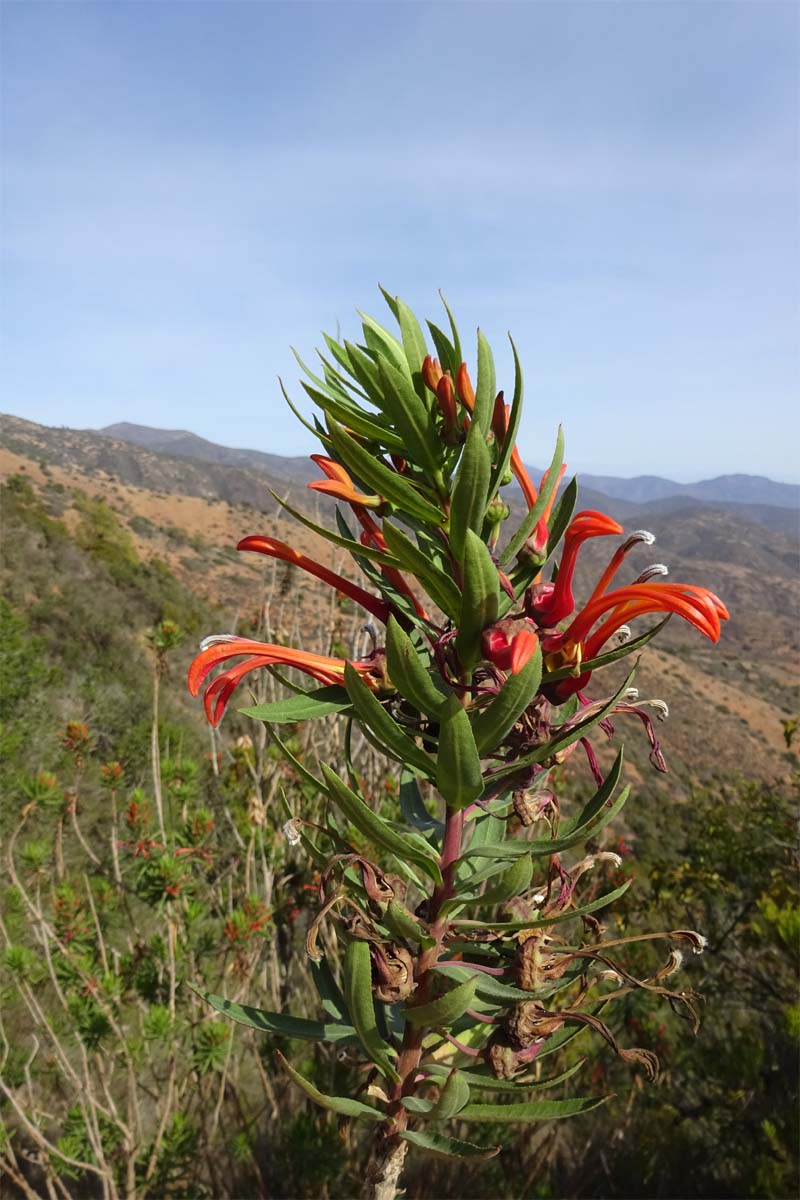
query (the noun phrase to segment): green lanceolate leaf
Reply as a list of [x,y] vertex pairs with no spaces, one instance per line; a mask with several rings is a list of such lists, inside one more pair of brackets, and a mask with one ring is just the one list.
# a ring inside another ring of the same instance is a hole
[[510,464],[522,413],[523,397],[523,379],[521,365],[513,338],[509,335],[514,360],[515,382],[513,399],[510,411],[508,427],[505,439],[499,450],[497,462],[493,471],[490,489],[490,496],[494,495],[501,484],[501,479],[508,469]]
[[518,858],[481,897],[479,902],[487,906],[504,902],[518,896],[530,886],[533,870],[531,855],[525,855]]
[[501,554],[500,559],[501,566],[508,565],[517,554],[535,529],[558,485],[560,471],[563,459],[563,430],[559,427],[554,454],[547,472],[546,478],[535,503]]
[[413,1130],[405,1130],[400,1135],[402,1139],[419,1148],[439,1155],[451,1158],[488,1159],[497,1155],[500,1151],[500,1146],[488,1147],[482,1147],[436,1133]]
[[558,853],[592,837],[609,823],[623,807],[629,792],[627,787],[613,804],[609,803],[620,779],[624,751],[620,749],[615,761],[602,784],[577,817],[559,830],[557,838],[533,840],[527,844],[531,853],[536,856]]
[[390,362],[393,367],[404,375],[410,384],[412,383],[411,372],[402,345],[393,334],[368,315],[359,311],[363,329],[365,341],[370,350],[377,353]]
[[450,1073],[437,1099],[427,1117],[432,1120],[443,1120],[452,1118],[466,1106],[470,1097],[470,1089],[462,1073],[454,1069]]
[[209,993],[190,984],[198,995],[220,1013],[239,1023],[267,1033],[304,1040],[336,1042],[355,1038],[356,1030],[352,1025],[335,1022],[323,1023],[235,1003],[223,997]]
[[358,1119],[366,1119],[374,1121],[380,1121],[385,1119],[385,1114],[366,1104],[348,1097],[336,1097],[320,1093],[317,1088],[292,1067],[283,1055],[278,1052],[281,1065],[296,1085],[300,1088],[317,1104],[338,1114]]
[[433,719],[438,719],[438,713],[445,696],[444,684],[438,686],[422,661],[411,639],[403,630],[393,616],[389,618],[386,633],[386,651],[389,676],[396,689],[419,710]]
[[477,535],[481,531],[489,497],[491,470],[491,457],[484,433],[476,421],[470,427],[456,476],[452,496],[450,519],[450,541],[453,553],[457,561],[461,561],[464,549],[464,541],[467,529],[472,529]]
[[436,766],[433,759],[412,740],[392,718],[350,663],[346,663],[344,672],[345,686],[358,717],[373,733],[386,752],[406,766],[431,779],[435,776]]
[[294,508],[276,493],[271,490],[271,494],[280,505],[287,512],[296,520],[332,544],[340,547],[348,551],[355,557],[365,559],[383,565],[398,568],[402,565],[397,558],[390,554],[370,546],[365,546],[351,537],[346,537],[335,533],[326,527],[319,525],[299,510]]
[[611,892],[577,908],[520,921],[504,922],[487,922],[457,919],[453,922],[459,929],[472,928],[504,933],[512,933],[524,930],[546,927],[565,922],[592,913],[613,903],[623,895],[631,885],[632,880],[628,880],[626,883]]
[[380,1035],[377,1026],[373,998],[371,960],[369,942],[354,939],[348,945],[345,958],[344,973],[346,1004],[359,1039],[368,1057],[386,1077],[396,1082],[400,1079],[390,1058],[390,1048]]
[[419,843],[396,831],[381,817],[370,808],[358,795],[345,785],[336,773],[324,763],[320,765],[330,797],[359,831],[371,841],[401,860],[414,863],[437,883],[441,883],[441,873],[436,852],[421,839]]
[[351,702],[346,690],[336,685],[311,690],[303,695],[296,695],[289,698],[248,707],[239,710],[243,715],[277,724],[312,720],[332,713],[343,712],[351,707]]
[[465,535],[463,562],[464,583],[456,647],[460,660],[466,668],[470,668],[482,657],[481,636],[483,630],[497,619],[500,598],[498,572],[485,543],[469,528]]
[[344,997],[335,979],[327,960],[324,955],[319,960],[309,959],[310,971],[325,1011],[336,1020],[346,1024],[351,1024]]
[[397,320],[400,326],[404,351],[416,390],[421,399],[425,399],[425,386],[421,378],[421,366],[428,352],[423,332],[415,315],[405,303],[399,297],[395,298]]
[[408,1021],[416,1026],[447,1027],[463,1015],[466,1009],[470,1007],[475,994],[476,982],[473,977],[447,991],[434,1000],[420,1005],[405,1007],[405,1016]]
[[577,477],[573,477],[566,486],[561,496],[554,507],[549,524],[547,554],[548,560],[555,551],[571,519],[577,501],[578,491]]
[[408,480],[386,466],[369,451],[363,447],[333,420],[329,419],[330,438],[337,454],[348,468],[368,487],[408,515],[428,524],[441,525],[445,522],[445,514],[423,497]]
[[557,1119],[571,1117],[591,1110],[606,1102],[610,1097],[591,1097],[554,1101],[538,1101],[497,1105],[481,1104],[469,1104],[459,1114],[459,1120],[504,1123],[511,1122],[526,1122]]
[[[506,1091],[529,1092],[533,1090],[545,1090],[566,1081],[580,1070],[587,1060],[583,1059],[556,1075],[545,1079],[517,1079],[511,1080],[501,1079],[489,1074],[462,1071],[460,1073],[471,1089],[498,1091]],[[439,1064],[426,1064],[425,1070],[434,1076],[445,1076],[450,1068]]]
[[382,915],[382,922],[391,934],[402,941],[419,944],[432,941],[419,920],[403,905],[392,899]]
[[436,477],[441,484],[439,460],[441,447],[430,413],[410,382],[389,363],[381,358],[378,365],[384,396],[384,410],[405,443],[404,455]]
[[542,676],[542,650],[538,649],[517,675],[508,675],[500,691],[488,706],[476,714],[471,723],[479,755],[484,756],[499,746],[516,722],[536,697]]
[[461,594],[453,580],[434,564],[399,528],[384,519],[382,531],[388,548],[404,569],[413,574],[430,597],[451,620],[458,620],[461,604]]
[[436,771],[436,786],[450,808],[460,810],[475,800],[484,791],[480,760],[469,719],[458,698],[453,695],[440,707],[439,714],[440,729]]
[[400,795],[400,805],[402,814],[405,821],[416,829],[427,833],[433,831],[439,834],[443,833],[444,824],[429,814],[421,795],[417,779],[409,771],[401,774]]
[[605,705],[588,717],[577,724],[556,733],[549,741],[532,752],[519,758],[512,764],[492,773],[488,781],[492,788],[502,779],[512,776],[531,765],[544,762],[582,737],[612,712],[615,706],[630,686],[635,673],[635,666],[618,690]]
[[432,321],[428,320],[427,324],[434,344],[441,368],[444,373],[449,371],[454,381],[461,360],[456,355],[456,351],[449,338]]
[[451,333],[451,337],[454,353],[455,368],[453,374],[454,380],[457,370],[464,358],[462,350],[460,336],[454,318],[453,314],[444,296],[440,290],[439,295],[447,315]]
[[473,422],[477,423],[485,437],[489,432],[496,391],[495,367],[492,352],[488,342],[480,329],[477,334],[477,360],[478,366],[475,392],[476,396],[473,418]]
[[367,416],[358,406],[331,398],[323,395],[306,383],[301,383],[304,389],[312,400],[329,417],[346,426],[362,437],[378,444],[386,450],[396,453],[403,453],[404,438],[398,433],[394,433],[384,424]]

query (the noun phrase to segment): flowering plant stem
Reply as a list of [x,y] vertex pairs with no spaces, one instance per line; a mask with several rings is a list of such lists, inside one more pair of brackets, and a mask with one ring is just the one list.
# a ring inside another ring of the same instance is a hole
[[[680,955],[642,979],[608,957],[599,913],[628,887],[586,884],[590,868],[622,861],[604,849],[579,857],[586,841],[601,847],[600,835],[626,801],[627,788],[618,793],[623,753],[604,774],[591,737],[613,731],[613,716],[634,714],[646,729],[656,769],[666,769],[651,715],[666,716],[664,701],[639,700],[632,673],[616,690],[591,697],[586,690],[605,665],[643,646],[659,627],[620,645],[628,621],[650,614],[679,615],[714,642],[728,613],[718,597],[695,585],[654,582],[667,568],[655,563],[627,585],[608,590],[630,551],[653,538],[640,530],[621,542],[582,609],[573,590],[575,565],[587,539],[624,535],[615,519],[589,509],[574,515],[576,481],[557,494],[564,470],[562,437],[538,489],[514,445],[522,410],[523,376],[515,348],[512,405],[496,387],[493,352],[479,331],[475,387],[462,357],[460,337],[449,309],[450,336],[428,323],[439,358],[430,357],[421,325],[400,298],[386,297],[401,332],[399,338],[365,315],[361,346],[327,337],[321,377],[306,369],[305,391],[326,419],[316,427],[325,452],[312,457],[326,478],[309,486],[337,501],[336,531],[290,509],[322,538],[349,552],[366,579],[362,587],[273,537],[250,535],[238,547],[294,565],[370,614],[368,651],[350,660],[224,633],[206,639],[188,674],[192,693],[203,691],[208,721],[218,725],[240,681],[254,670],[294,667],[322,685],[304,694],[243,710],[266,725],[295,772],[327,796],[329,818],[322,826],[297,812],[284,828],[292,844],[302,844],[318,866],[320,909],[308,933],[308,953],[318,965],[325,1023],[276,1012],[237,1009],[232,1015],[258,1028],[349,1044],[371,1064],[367,1104],[362,1096],[326,1096],[283,1059],[292,1081],[321,1106],[376,1126],[375,1146],[367,1181],[371,1200],[395,1196],[407,1147],[457,1157],[492,1157],[501,1147],[461,1140],[462,1125],[566,1118],[601,1104],[605,1096],[538,1100],[530,1064],[589,1027],[617,1054],[654,1075],[658,1062],[648,1049],[623,1047],[598,1013],[636,989],[662,997],[694,1019],[691,994],[664,986]],[[369,797],[348,753],[347,781],[326,763],[306,764],[274,732],[275,725],[334,714],[359,727],[367,743],[400,769],[400,821]],[[563,812],[553,772],[581,750],[597,790],[579,814]],[[515,478],[528,510],[514,534],[501,536],[512,509],[500,492]],[[702,948],[699,934],[681,929],[657,937]],[[434,814],[417,781],[433,784],[438,795]],[[581,920],[583,933],[564,938],[562,926]],[[224,997],[209,997],[219,1011],[233,1011]],[[441,1131],[444,1122],[455,1122],[459,1137]]]

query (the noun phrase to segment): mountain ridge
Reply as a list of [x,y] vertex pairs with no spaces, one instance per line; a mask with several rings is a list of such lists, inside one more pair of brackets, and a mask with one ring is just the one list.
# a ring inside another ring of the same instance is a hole
[[[718,503],[748,503],[793,509],[800,507],[800,486],[742,473],[728,474],[684,485],[661,476],[643,475],[627,478],[581,472],[579,477],[583,487],[610,497],[637,505],[681,497]],[[318,475],[305,456],[280,456],[261,451],[223,446],[186,430],[168,430],[126,422],[119,422],[90,432],[140,445],[152,451],[232,465],[263,467],[274,474],[287,477],[307,474],[309,480]],[[541,468],[529,468],[534,476],[541,475]]]

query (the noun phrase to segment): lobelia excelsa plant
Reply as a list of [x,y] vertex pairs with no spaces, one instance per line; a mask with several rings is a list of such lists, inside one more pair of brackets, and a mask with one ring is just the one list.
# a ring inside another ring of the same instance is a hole
[[[514,390],[510,407],[497,389],[492,351],[479,330],[475,387],[463,359],[458,329],[446,304],[449,333],[428,322],[436,359],[412,310],[383,292],[399,328],[399,338],[365,315],[361,345],[326,337],[320,375],[305,367],[305,390],[322,415],[309,427],[325,451],[312,457],[325,478],[308,486],[338,501],[335,533],[285,503],[287,511],[330,543],[350,553],[366,579],[363,588],[271,537],[246,536],[238,547],[292,563],[344,594],[370,614],[372,650],[354,662],[228,635],[207,638],[190,669],[189,685],[216,726],[238,684],[255,668],[295,667],[323,685],[302,695],[241,711],[264,722],[299,774],[327,797],[327,825],[310,827],[299,812],[284,827],[291,842],[302,843],[321,875],[321,907],[308,933],[308,947],[325,1019],[317,1022],[206,998],[222,1012],[267,1032],[342,1043],[371,1066],[364,1098],[323,1095],[281,1056],[287,1075],[318,1104],[376,1128],[367,1191],[381,1200],[396,1194],[408,1145],[455,1157],[492,1156],[500,1147],[454,1138],[447,1125],[538,1121],[584,1113],[608,1097],[539,1099],[537,1094],[572,1077],[581,1063],[545,1078],[540,1062],[589,1026],[620,1056],[655,1074],[658,1061],[647,1049],[621,1047],[600,1012],[638,988],[664,999],[695,1022],[692,993],[668,987],[686,945],[701,952],[705,939],[690,929],[608,938],[595,914],[614,902],[629,884],[592,898],[582,881],[591,867],[615,854],[569,855],[601,832],[620,812],[629,792],[620,786],[623,751],[604,774],[588,736],[619,714],[637,716],[648,733],[655,768],[666,769],[650,716],[666,717],[663,701],[639,701],[630,673],[618,687],[590,699],[585,690],[600,669],[642,648],[674,613],[716,642],[727,611],[719,599],[703,587],[662,581],[666,567],[649,566],[627,587],[613,582],[628,553],[654,539],[642,530],[626,537],[619,523],[597,511],[574,512],[577,491],[575,479],[557,496],[564,471],[562,435],[538,489],[527,475],[515,444],[522,414],[523,378],[513,340]],[[400,819],[390,819],[366,802],[353,769],[346,780],[320,762],[318,776],[289,752],[272,726],[307,719],[337,712],[387,759],[400,764]],[[584,753],[597,790],[577,815],[562,820],[552,771],[577,749]],[[622,537],[586,603],[577,608],[573,594],[574,567],[583,541],[596,537]],[[663,940],[665,960],[647,979],[635,978],[614,956],[626,943]],[[502,535],[510,510],[501,492],[516,477],[528,510],[513,534]],[[323,921],[333,923],[340,962],[327,961],[317,938]],[[649,614],[664,614],[659,624],[633,638],[628,622]]]

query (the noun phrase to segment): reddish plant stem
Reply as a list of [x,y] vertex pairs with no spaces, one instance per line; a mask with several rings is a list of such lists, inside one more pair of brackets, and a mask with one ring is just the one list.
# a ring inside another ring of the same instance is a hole
[[[435,941],[433,946],[423,952],[418,961],[415,973],[417,981],[415,999],[418,1004],[426,1004],[430,990],[431,972],[442,953],[444,939],[449,923],[447,917],[440,915],[442,907],[454,894],[457,863],[460,857],[464,822],[464,811],[447,808],[445,828],[440,861],[443,882],[435,889],[430,902],[430,928]],[[400,1102],[402,1097],[413,1090],[421,1056],[422,1043],[428,1031],[407,1022],[397,1066],[401,1081],[394,1086],[389,1114],[398,1130],[406,1125],[406,1112]]]

